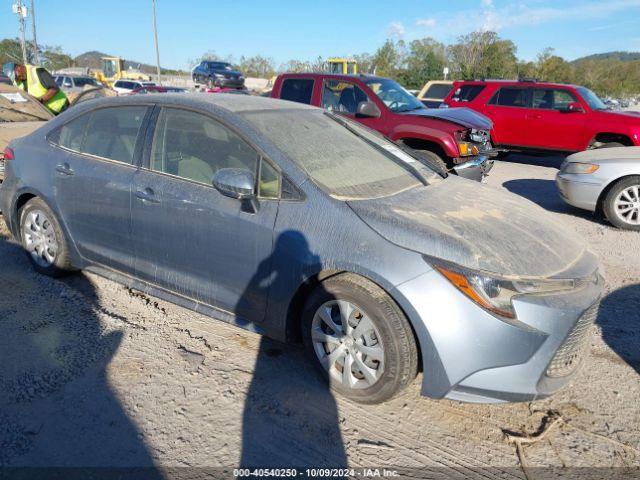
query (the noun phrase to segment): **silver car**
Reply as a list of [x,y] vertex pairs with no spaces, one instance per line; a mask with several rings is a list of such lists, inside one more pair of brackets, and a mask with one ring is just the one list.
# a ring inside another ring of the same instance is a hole
[[559,191],[564,201],[575,207],[604,214],[608,221],[620,228],[640,231],[640,147],[619,147],[617,148],[595,149],[577,153],[568,157],[561,167],[556,179]]
[[455,176],[439,174],[379,134],[336,114],[297,103],[239,95],[164,94],[108,98],[82,103],[50,121],[33,134],[11,142],[5,154],[6,179],[0,188],[0,207],[16,240],[20,242],[37,272],[55,276],[82,268],[241,327],[284,341],[302,339],[309,356],[335,390],[353,400],[368,403],[382,402],[403,390],[422,369],[422,393],[431,397],[483,402],[531,400],[551,394],[571,379],[587,346],[603,288],[598,261],[582,241],[539,208],[515,195]]

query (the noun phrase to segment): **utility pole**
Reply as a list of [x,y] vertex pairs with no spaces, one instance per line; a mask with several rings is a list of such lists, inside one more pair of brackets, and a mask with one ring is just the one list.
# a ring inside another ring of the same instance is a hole
[[23,60],[23,64],[27,64],[27,54],[25,36],[25,32],[26,28],[25,23],[25,19],[27,15],[27,8],[22,5],[22,0],[16,0],[16,3],[12,5],[12,10],[14,14],[18,15],[20,25],[21,43],[22,54]]
[[157,25],[156,14],[156,0],[152,0],[153,20],[154,39],[156,55],[157,71],[158,85],[162,85],[161,78],[160,59],[158,41]]
[[33,46],[34,64],[38,65],[40,64],[37,41],[36,32],[35,6],[35,0],[31,0],[31,14],[32,22],[33,42]]

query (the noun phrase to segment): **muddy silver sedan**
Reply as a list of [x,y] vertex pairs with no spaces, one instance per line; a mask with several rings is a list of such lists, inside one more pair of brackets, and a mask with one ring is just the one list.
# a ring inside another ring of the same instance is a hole
[[92,100],[62,114],[32,134],[11,143],[6,153],[6,179],[0,188],[0,207],[16,240],[21,243],[36,270],[53,277],[84,269],[238,326],[284,341],[302,340],[311,358],[336,391],[357,402],[381,402],[400,392],[422,370],[422,394],[432,397],[484,402],[532,400],[552,393],[570,381],[583,355],[603,287],[598,262],[580,238],[560,226],[541,209],[513,195],[454,176],[443,177],[374,132],[335,114],[296,103],[237,95],[169,95]]
[[564,201],[575,207],[604,214],[608,221],[619,228],[640,231],[640,147],[618,147],[584,151],[567,157],[556,177],[557,186]]

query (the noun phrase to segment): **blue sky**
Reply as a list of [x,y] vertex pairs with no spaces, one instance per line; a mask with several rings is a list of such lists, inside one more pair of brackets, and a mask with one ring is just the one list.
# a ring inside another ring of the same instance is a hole
[[[311,60],[321,56],[347,55],[364,52],[372,53],[389,37],[411,40],[431,36],[445,43],[454,42],[457,36],[478,29],[497,30],[502,37],[515,41],[519,58],[534,59],[537,53],[547,46],[555,48],[557,53],[570,60],[588,54],[614,50],[640,51],[640,0],[568,0],[564,1],[532,0],[513,1],[501,0],[451,0],[447,1],[403,0],[320,0],[250,0],[222,2],[199,0],[157,0],[161,56],[161,62],[164,67],[186,68],[189,61],[212,49],[221,56],[261,55],[271,57],[279,64],[292,58]],[[85,0],[35,0],[39,42],[59,46],[74,55],[90,50],[96,50],[147,63],[154,63],[151,10],[151,0],[93,2]],[[18,36],[18,21],[11,11],[12,0],[0,0],[0,38]]]

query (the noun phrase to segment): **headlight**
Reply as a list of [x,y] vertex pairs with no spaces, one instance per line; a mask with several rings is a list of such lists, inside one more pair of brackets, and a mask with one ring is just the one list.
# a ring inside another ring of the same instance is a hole
[[471,143],[467,142],[458,142],[458,148],[461,156],[467,156],[476,155],[480,152],[477,146]]
[[571,290],[577,287],[577,281],[572,279],[509,279],[485,272],[478,272],[451,265],[446,266],[435,264],[431,260],[427,259],[436,269],[460,291],[481,307],[497,315],[508,318],[515,318],[515,312],[512,302],[513,298],[523,295],[539,294]]
[[595,172],[599,169],[599,165],[595,164],[583,163],[572,162],[568,162],[563,165],[561,169],[564,173],[573,174],[590,174]]

